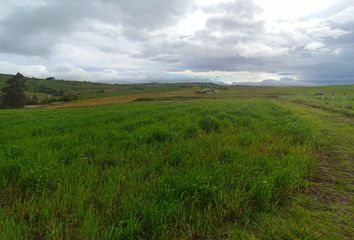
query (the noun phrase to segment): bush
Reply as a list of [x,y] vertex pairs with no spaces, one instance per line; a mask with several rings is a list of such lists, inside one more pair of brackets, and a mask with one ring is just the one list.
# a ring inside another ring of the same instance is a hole
[[33,95],[31,98],[27,98],[27,104],[31,105],[35,105],[39,104],[40,100],[39,102],[39,99],[37,95]]
[[80,97],[77,95],[72,94],[68,94],[62,97],[62,101],[67,102],[75,100],[76,100]]

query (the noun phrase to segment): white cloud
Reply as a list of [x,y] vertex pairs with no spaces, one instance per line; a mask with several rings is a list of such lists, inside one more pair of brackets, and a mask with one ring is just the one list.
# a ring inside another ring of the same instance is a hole
[[332,21],[336,23],[342,24],[350,22],[354,22],[354,6],[347,8],[340,12],[334,15],[327,19],[330,21]]
[[255,2],[261,6],[264,10],[262,16],[267,19],[274,20],[280,20],[289,19],[296,20],[301,17],[306,16],[310,14],[324,10],[328,8],[336,2],[336,0],[298,0],[294,1],[284,0],[255,0]]
[[0,61],[0,72],[3,73],[11,74],[19,72],[27,76],[32,76],[45,77],[48,73],[47,67],[46,67],[42,65],[22,65],[10,63],[8,62]]
[[307,45],[305,47],[306,50],[315,51],[323,48],[324,46],[324,44],[320,42],[312,42]]
[[241,57],[248,58],[265,58],[278,57],[288,53],[289,52],[289,48],[281,47],[274,47],[267,45],[264,44],[260,42],[249,42],[246,44],[242,42],[238,42],[235,47],[234,49],[237,55]]

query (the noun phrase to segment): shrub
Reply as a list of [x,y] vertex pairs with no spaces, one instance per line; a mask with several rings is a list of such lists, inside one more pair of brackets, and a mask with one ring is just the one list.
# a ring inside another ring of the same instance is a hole
[[79,95],[77,94],[66,94],[68,95],[64,95],[62,98],[62,101],[67,102],[79,99]]

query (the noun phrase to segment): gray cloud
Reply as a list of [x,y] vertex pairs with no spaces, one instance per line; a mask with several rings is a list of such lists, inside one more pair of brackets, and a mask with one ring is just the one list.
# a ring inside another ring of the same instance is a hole
[[[97,80],[123,81],[131,79],[144,81],[144,78],[157,80],[165,79],[170,80],[193,79],[193,73],[220,72],[234,76],[234,72],[243,72],[272,74],[280,79],[285,76],[289,79],[295,78],[312,83],[353,83],[354,72],[350,63],[354,61],[354,0],[342,0],[324,11],[298,19],[270,20],[260,18],[263,9],[255,4],[253,0],[235,0],[227,2],[213,3],[201,6],[196,1],[182,0],[119,0],[33,0],[31,1],[15,1],[4,4],[0,8],[4,13],[0,18],[0,69],[21,69],[35,75],[55,74],[63,78]],[[193,17],[197,12],[205,17],[205,22],[197,24]],[[194,25],[198,25],[194,30],[190,30]],[[211,76],[212,80],[220,76]],[[96,72],[91,69],[101,69]],[[193,72],[185,74],[187,70]]]
[[105,1],[89,0],[47,0],[44,4],[32,9],[20,6],[8,16],[0,20],[0,51],[4,53],[11,53],[33,55],[47,55],[53,50],[53,46],[57,43],[65,36],[77,31],[81,31],[83,26],[86,24],[85,20],[91,20],[114,24],[118,27],[122,27],[125,34],[133,38],[144,34],[143,31],[150,31],[169,24],[176,20],[184,11],[188,6],[188,1],[170,0],[172,1],[156,0],[148,0],[144,1],[134,0],[123,0],[117,1],[109,0]]

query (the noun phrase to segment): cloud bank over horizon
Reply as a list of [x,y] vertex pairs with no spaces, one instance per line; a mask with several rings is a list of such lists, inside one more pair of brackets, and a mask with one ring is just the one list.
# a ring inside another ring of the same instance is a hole
[[131,0],[15,0],[1,4],[0,9],[0,72],[5,73],[21,72],[28,76],[43,77],[54,76],[62,79],[81,80],[103,82],[186,82],[199,80],[230,83],[239,82],[277,81],[293,84],[345,84],[354,83],[354,0],[305,0],[291,1],[269,0]]

